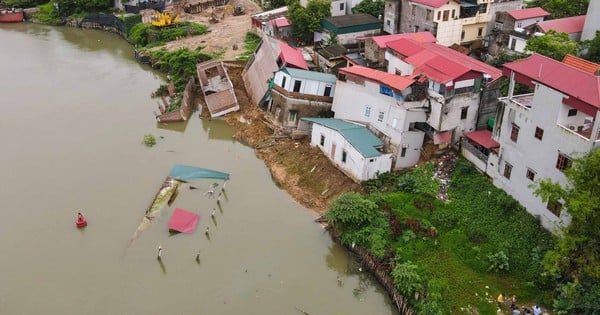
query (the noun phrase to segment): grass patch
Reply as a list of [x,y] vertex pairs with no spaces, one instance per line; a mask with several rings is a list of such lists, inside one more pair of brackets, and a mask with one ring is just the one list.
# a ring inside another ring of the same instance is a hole
[[48,24],[58,24],[61,20],[61,18],[56,14],[54,10],[54,6],[52,1],[49,2],[45,4],[40,5],[36,6],[40,11],[36,13],[33,16],[33,18],[41,23]]
[[259,45],[261,41],[261,38],[257,35],[253,33],[249,32],[247,32],[245,37],[244,44],[244,52],[240,55],[236,57],[237,60],[246,61],[250,59],[250,58],[254,53]]
[[129,29],[128,38],[138,47],[152,48],[153,47],[161,46],[168,42],[176,39],[190,36],[201,35],[207,32],[208,26],[191,22],[178,22],[175,26],[158,28],[150,24],[140,23],[134,25]]

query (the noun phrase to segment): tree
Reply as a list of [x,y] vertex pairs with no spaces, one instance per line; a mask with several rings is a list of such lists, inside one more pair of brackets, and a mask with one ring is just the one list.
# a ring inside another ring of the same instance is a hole
[[327,0],[309,0],[306,8],[300,5],[299,0],[290,0],[288,4],[288,17],[292,24],[292,34],[306,42],[312,42],[314,33],[321,30],[320,22],[322,18],[326,18],[331,16],[331,3]]
[[583,157],[574,159],[572,166],[564,172],[569,182],[563,186],[546,179],[539,182],[535,190],[535,194],[541,197],[543,201],[564,201],[564,207],[572,218],[570,224],[564,229],[562,237],[558,241],[556,247],[547,253],[544,260],[546,275],[558,280],[557,295],[554,305],[557,314],[595,314],[600,313],[600,149]]
[[558,32],[551,30],[541,36],[530,38],[527,42],[525,49],[528,51],[536,52],[556,60],[560,61],[568,54],[577,55],[578,51],[578,46],[576,42],[570,39],[566,33]]
[[582,44],[583,48],[587,51],[583,54],[583,58],[590,61],[598,63],[600,62],[600,31],[596,31],[595,37],[592,40],[586,41]]
[[574,16],[585,15],[587,11],[589,0],[535,0],[528,3],[528,7],[541,7],[547,11],[551,13],[551,18],[554,19],[567,17]]
[[379,19],[379,16],[384,14],[385,2],[382,0],[362,0],[359,4],[352,8],[352,13],[356,14],[359,13],[366,13],[371,15]]
[[286,4],[286,0],[270,0],[266,2],[265,3],[264,7],[269,10],[285,6]]
[[109,0],[88,0],[84,1],[80,0],[55,0],[55,2],[58,6],[59,15],[65,17],[77,13],[83,13],[96,12],[106,10],[110,8],[111,4]]

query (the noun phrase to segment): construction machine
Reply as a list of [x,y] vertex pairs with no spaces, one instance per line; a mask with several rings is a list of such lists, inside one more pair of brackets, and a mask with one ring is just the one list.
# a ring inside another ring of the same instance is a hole
[[237,16],[242,15],[245,13],[244,9],[239,5],[234,6],[232,5],[226,5],[223,9],[223,13],[222,18],[224,18],[229,15]]
[[178,19],[180,14],[183,10],[187,4],[188,0],[183,0],[173,4],[174,9],[173,12],[166,10],[162,12],[158,12],[152,19],[151,24],[157,27],[167,27],[174,26]]

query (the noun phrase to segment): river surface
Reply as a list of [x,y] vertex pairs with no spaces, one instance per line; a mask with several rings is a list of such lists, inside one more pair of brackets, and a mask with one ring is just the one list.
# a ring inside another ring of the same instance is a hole
[[[301,310],[313,315],[350,314],[396,314],[382,288],[369,276],[359,271],[357,263],[314,222],[316,214],[293,201],[288,194],[273,183],[268,170],[249,148],[235,141],[232,130],[221,120],[201,120],[196,113],[187,124],[157,125],[152,113],[158,103],[149,96],[162,81],[162,76],[133,61],[133,48],[117,35],[96,31],[22,24],[0,25],[0,175],[0,314],[302,314]],[[134,241],[130,239],[173,164],[183,164],[214,169],[232,174],[213,220],[210,214],[217,202],[205,193],[211,182],[199,181],[183,185],[173,205],[165,208],[158,219]],[[166,225],[175,206],[198,213],[202,216],[194,234],[170,234]],[[74,225],[77,211],[82,211],[90,224],[80,231]],[[141,144],[145,134],[155,134],[158,143],[150,149]],[[159,244],[163,249],[161,262],[156,258]],[[210,229],[209,239],[203,232],[208,225]],[[200,250],[200,261],[195,259]]]

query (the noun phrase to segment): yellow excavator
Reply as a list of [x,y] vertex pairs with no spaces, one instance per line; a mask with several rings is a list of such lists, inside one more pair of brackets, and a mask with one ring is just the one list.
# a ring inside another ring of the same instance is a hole
[[174,26],[178,19],[180,14],[183,10],[187,4],[187,0],[183,0],[173,4],[174,9],[173,12],[166,10],[162,12],[158,12],[152,19],[151,24],[157,27],[167,27]]

